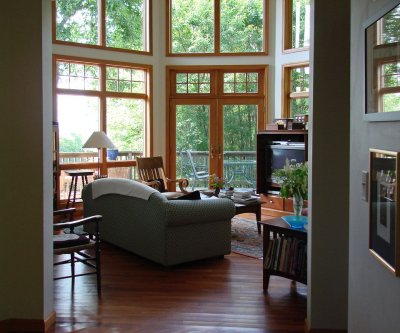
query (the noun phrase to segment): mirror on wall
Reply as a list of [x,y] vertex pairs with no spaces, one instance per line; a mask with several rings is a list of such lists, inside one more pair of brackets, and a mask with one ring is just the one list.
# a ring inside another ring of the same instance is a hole
[[365,26],[365,112],[364,119],[370,121],[400,121],[400,0],[392,1],[375,16],[368,21]]

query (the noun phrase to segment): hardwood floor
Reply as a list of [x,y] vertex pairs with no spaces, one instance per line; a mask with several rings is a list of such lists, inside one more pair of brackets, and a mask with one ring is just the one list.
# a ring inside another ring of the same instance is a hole
[[293,287],[290,280],[277,277],[271,277],[268,295],[262,292],[262,261],[237,254],[231,254],[222,259],[215,258],[177,266],[171,269],[165,268],[105,243],[102,246],[102,297],[97,298],[95,276],[78,277],[71,292],[71,279],[54,281],[54,306],[57,313],[57,324],[50,329],[49,333],[77,332],[82,333],[182,333],[216,333],[223,332],[236,333],[283,332],[287,333],[304,332],[304,320],[306,316],[306,286],[298,283]]

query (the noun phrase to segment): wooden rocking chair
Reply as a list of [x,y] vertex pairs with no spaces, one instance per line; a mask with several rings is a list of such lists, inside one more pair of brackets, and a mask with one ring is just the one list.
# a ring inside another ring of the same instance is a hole
[[[164,170],[163,164],[163,160],[161,156],[157,156],[155,157],[137,157],[137,170],[140,182],[152,187],[163,193],[168,199],[175,199],[181,196],[189,193],[186,189],[189,183],[188,179],[183,178],[177,179],[170,179],[166,177]],[[172,191],[168,191],[170,183],[176,187],[177,183],[181,192]]]

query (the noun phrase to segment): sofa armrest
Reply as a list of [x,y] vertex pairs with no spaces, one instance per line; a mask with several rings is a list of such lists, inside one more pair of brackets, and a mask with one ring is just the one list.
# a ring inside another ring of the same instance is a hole
[[217,221],[230,220],[235,214],[235,206],[232,200],[226,199],[204,200],[178,200],[180,199],[166,202],[166,221],[167,225],[172,226],[187,225],[191,224],[215,222]]

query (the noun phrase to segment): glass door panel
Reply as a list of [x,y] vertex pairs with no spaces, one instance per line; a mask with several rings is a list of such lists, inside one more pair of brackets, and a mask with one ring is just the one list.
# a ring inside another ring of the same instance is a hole
[[[138,156],[142,156],[144,152],[145,107],[145,103],[143,99],[123,98],[106,98],[107,117],[106,126],[107,134],[116,147],[116,149],[107,149],[107,161],[117,160],[121,161],[134,159]],[[131,167],[118,167],[108,168],[108,175],[111,179],[112,177],[123,178],[136,179],[135,168]]]
[[175,141],[176,157],[176,178],[187,178],[189,181],[188,189],[191,190],[208,188],[208,177],[210,170],[210,156],[209,152],[210,142],[210,122],[211,106],[206,104],[195,104],[191,105],[175,105],[175,133],[176,137]]
[[[62,94],[57,94],[57,117],[59,124],[59,161],[60,165],[67,164],[78,164],[98,162],[98,153],[96,149],[83,149],[83,145],[93,132],[99,130],[100,119],[99,118],[100,101],[98,97],[94,97]],[[67,199],[71,181],[71,176],[62,171],[60,175],[60,199]]]
[[223,148],[223,155],[221,145],[218,146],[220,160],[222,155],[222,160],[220,168],[223,168],[223,175],[226,180],[228,187],[241,188],[255,188],[256,178],[256,136],[258,125],[258,118],[259,104],[224,104],[222,107],[222,121],[223,127],[220,136],[222,135]]

